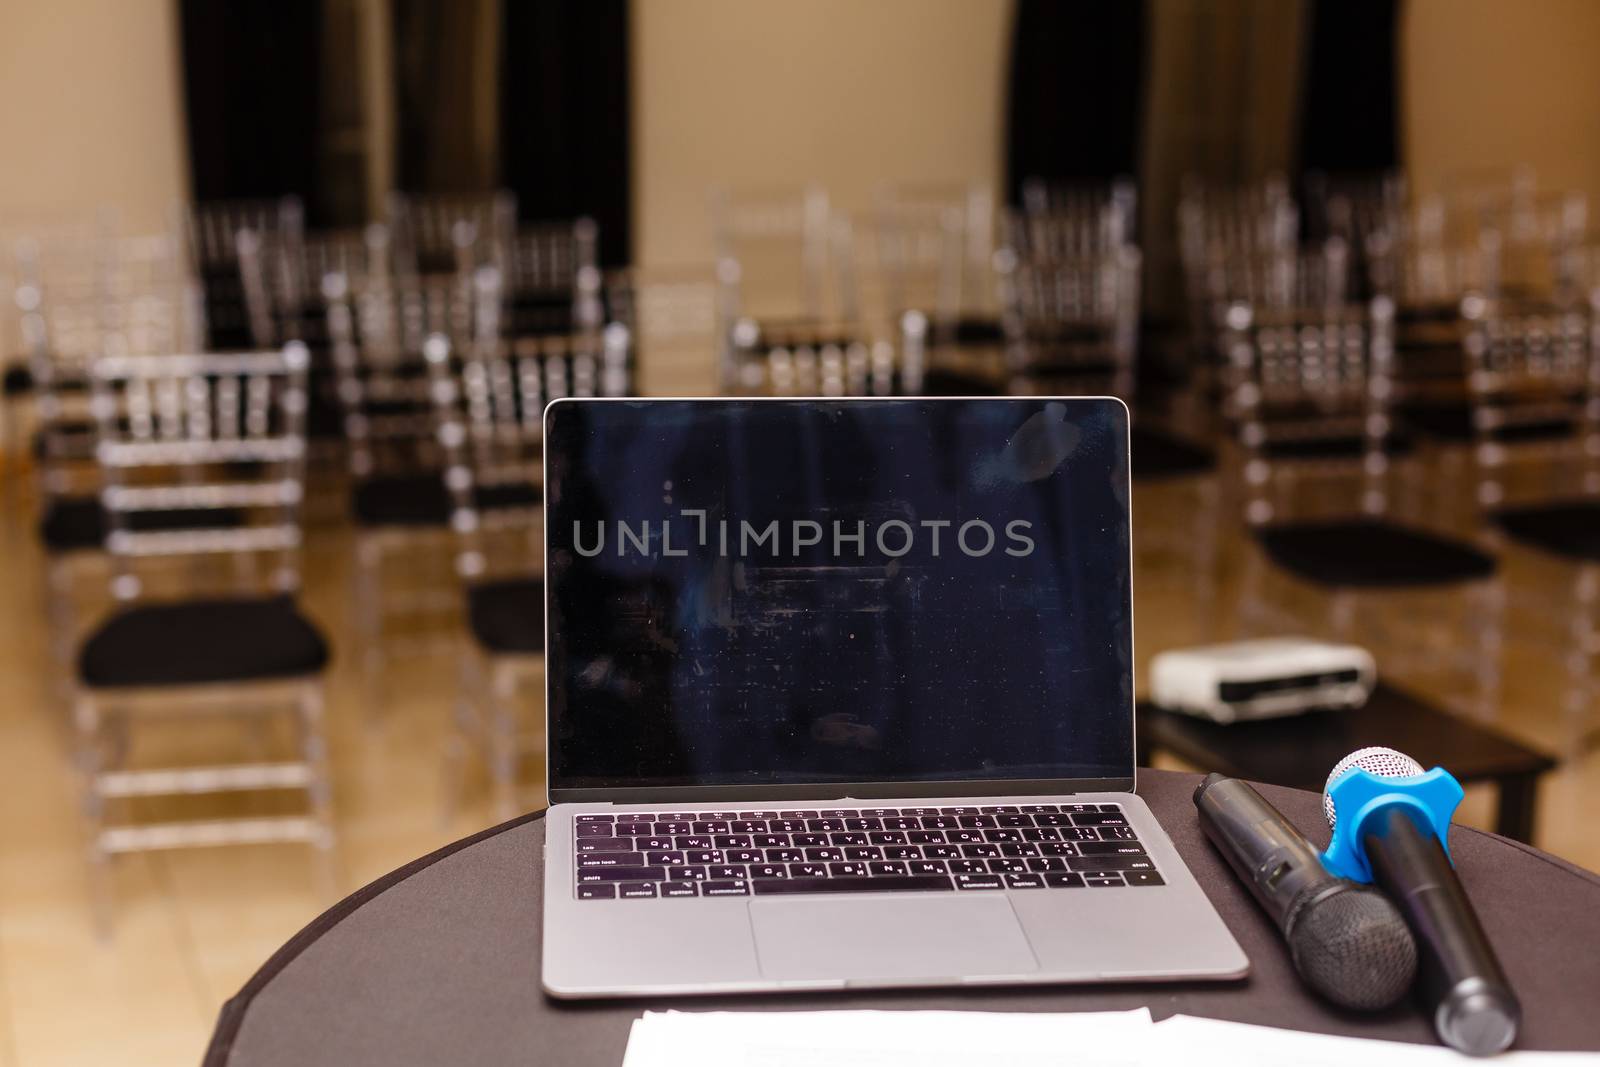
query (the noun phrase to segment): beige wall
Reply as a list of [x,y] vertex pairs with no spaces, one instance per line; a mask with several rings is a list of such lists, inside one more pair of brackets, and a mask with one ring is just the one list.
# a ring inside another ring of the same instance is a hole
[[633,4],[636,258],[647,266],[708,262],[712,258],[706,192],[714,183],[761,188],[817,182],[827,188],[838,206],[854,212],[869,208],[876,183],[887,180],[997,183],[1001,173],[1003,69],[1012,5],[1002,0],[646,0]]
[[0,232],[41,217],[57,218],[107,205],[117,209],[126,232],[146,232],[166,226],[171,205],[185,195],[187,177],[177,55],[176,1],[169,0],[0,0]]
[[1405,157],[1417,190],[1437,190],[1451,173],[1502,167],[1519,162],[1531,163],[1542,187],[1580,189],[1588,192],[1592,219],[1600,208],[1600,2],[1592,0],[1407,0],[1402,28],[1402,84]]

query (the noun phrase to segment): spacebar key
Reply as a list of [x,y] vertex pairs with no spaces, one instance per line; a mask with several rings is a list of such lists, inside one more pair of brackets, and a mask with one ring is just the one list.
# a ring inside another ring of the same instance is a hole
[[751,884],[756,895],[779,894],[822,894],[953,890],[953,883],[948,876],[908,876],[904,877],[864,877],[761,879],[753,880]]

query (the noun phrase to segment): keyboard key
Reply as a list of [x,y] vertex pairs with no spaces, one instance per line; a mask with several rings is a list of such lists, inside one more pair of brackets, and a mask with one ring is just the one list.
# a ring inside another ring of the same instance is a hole
[[1068,867],[1066,860],[1059,858],[1034,858],[1026,861],[1028,870],[1037,873],[1066,871]]
[[787,847],[790,843],[789,834],[754,834],[751,839],[754,847],[765,849]]
[[1074,858],[1067,861],[1071,870],[1082,872],[1102,872],[1135,870],[1142,871],[1150,871],[1156,869],[1153,863],[1147,856],[1135,855],[1133,856],[1093,856]]
[[934,830],[924,830],[922,831],[910,831],[907,836],[909,842],[915,844],[943,843],[945,839],[944,831]]
[[679,850],[710,849],[714,847],[712,838],[708,835],[677,835],[672,838],[673,843],[672,847]]
[[932,860],[915,860],[908,863],[909,873],[914,876],[919,875],[933,875],[946,873],[947,867],[944,861]]
[[951,860],[948,865],[950,870],[953,874],[988,874],[987,865],[981,860]]
[[802,820],[814,816],[815,812],[801,811],[784,810],[779,812],[779,818],[786,820]]
[[826,846],[830,843],[826,834],[804,833],[798,833],[791,836],[791,843],[796,846],[808,848]]
[[660,895],[665,898],[684,897],[697,897],[700,889],[695,881],[669,881],[661,886]]
[[959,822],[961,827],[967,829],[979,829],[992,828],[996,826],[995,817],[983,815],[960,816]]
[[765,833],[767,829],[766,820],[751,820],[741,819],[730,823],[730,829],[735,833]]
[[1136,841],[1094,841],[1080,843],[1077,848],[1079,855],[1142,855],[1145,851],[1143,845]]
[[829,876],[826,864],[801,863],[789,864],[789,870],[791,878],[800,879],[820,879]]
[[686,821],[660,821],[654,824],[653,832],[657,835],[666,835],[689,834],[694,833],[693,823]]
[[750,835],[738,834],[722,834],[713,836],[713,847],[726,849],[733,848],[746,848],[753,847],[753,842]]
[[920,819],[908,817],[898,817],[883,819],[883,826],[885,830],[911,831],[918,830],[920,826]]
[[822,817],[832,819],[842,819],[855,817],[859,817],[859,812],[853,809],[825,809],[819,813]]
[[834,848],[809,848],[804,851],[807,862],[834,862],[843,861],[844,857],[841,850]]
[[765,850],[764,859],[770,863],[798,863],[804,860],[803,850],[791,848],[779,848]]
[[667,871],[669,880],[698,882],[707,880],[708,868],[704,866],[688,866],[680,868],[673,868]]
[[632,838],[624,837],[620,838],[575,838],[577,851],[582,853],[634,851],[634,842]]
[[626,813],[616,816],[616,822],[623,824],[636,823],[649,823],[653,824],[657,820],[657,816],[653,814],[641,813]]
[[781,864],[760,864],[751,866],[749,870],[749,877],[755,880],[778,878],[785,878],[789,877],[787,868]]
[[1037,845],[1039,853],[1045,856],[1072,856],[1077,855],[1077,846],[1067,842],[1042,842]]
[[575,823],[580,825],[585,824],[602,823],[609,824],[616,821],[616,816],[609,814],[581,814],[574,817]]
[[962,846],[962,855],[967,858],[998,858],[1001,854],[1000,845],[984,844],[969,844]]
[[1090,887],[1119,887],[1124,885],[1122,877],[1118,874],[1109,873],[1102,876],[1096,876],[1085,873],[1084,878],[1085,884]]
[[613,882],[658,881],[666,879],[665,869],[661,867],[649,867],[639,866],[590,869],[578,869],[577,878],[578,883]]
[[857,846],[843,849],[845,859],[849,861],[862,861],[883,860],[882,849],[871,846]]
[[1059,810],[1056,805],[1026,805],[1021,808],[1022,813],[1034,814],[1049,813],[1055,813]]
[[932,816],[921,818],[920,823],[922,828],[926,830],[944,830],[958,828],[960,824],[957,818],[949,816]]
[[780,817],[780,812],[773,810],[767,810],[763,811],[749,811],[739,812],[737,817],[741,820],[768,820],[775,819]]
[[869,869],[865,863],[853,862],[829,863],[829,872],[831,877],[843,878],[866,877]]
[[1077,814],[1073,816],[1073,825],[1078,826],[1103,826],[1126,825],[1126,819],[1119,813],[1108,813],[1099,812],[1092,814]]
[[858,832],[882,831],[883,827],[883,820],[878,818],[864,817],[846,819],[846,830]]
[[[706,820],[692,822],[692,833],[697,834],[725,834],[730,833],[730,822],[722,820]],[[765,829],[764,825],[761,829]]]
[[999,805],[997,806],[984,806],[980,808],[980,812],[984,814],[1016,814],[1020,809],[1014,805]]
[[1002,855],[1010,857],[1032,857],[1040,855],[1038,845],[1027,842],[1001,844],[1000,849]]
[[681,838],[652,836],[634,838],[636,849],[640,851],[660,851],[675,850],[690,846],[685,846],[678,843],[686,839]]
[[1076,814],[1081,813],[1093,813],[1098,811],[1098,806],[1093,804],[1070,804],[1059,807],[1062,813]]
[[615,836],[613,823],[577,823],[576,828],[577,837],[610,837]]
[[867,864],[872,876],[877,877],[885,876],[906,875],[910,873],[904,862],[886,861],[878,861]]
[[[1098,837],[1103,840],[1137,840],[1136,835],[1132,828],[1127,826],[1106,825],[1098,827]],[[1078,829],[1087,830],[1091,828],[1084,827]]]
[[827,818],[814,818],[806,820],[806,829],[812,832],[824,833],[841,832],[845,830],[843,819]]
[[764,853],[757,849],[734,849],[725,851],[725,862],[731,864],[745,864],[762,862],[765,858]]
[[945,876],[822,879],[793,877],[786,880],[761,881],[753,883],[756,895],[779,894],[939,891],[947,891],[953,888],[950,878]]
[[1050,827],[1068,826],[1072,825],[1070,816],[1065,814],[1041,813],[1033,816],[1035,826]]
[[703,812],[691,817],[700,819],[730,821],[735,818],[739,817],[736,812],[726,811]]
[[619,886],[619,896],[624,899],[654,898],[658,896],[656,884],[649,882],[627,883]]
[[1160,874],[1154,871],[1126,871],[1123,875],[1126,884],[1130,886],[1158,886],[1166,884]]
[[780,819],[769,821],[768,828],[771,831],[786,833],[796,833],[805,832],[807,828],[803,820],[795,819]]
[[998,874],[958,874],[954,876],[958,888],[964,890],[997,890],[1003,888],[1003,882]]
[[886,819],[900,816],[901,812],[897,809],[879,808],[869,808],[861,810],[861,817],[866,818],[875,818]]
[[1122,811],[1118,804],[1101,804],[1098,809],[1102,812],[1110,812],[1114,813]]
[[946,836],[948,842],[967,844],[984,843],[986,839],[983,831],[979,829],[960,829],[947,831]]
[[750,896],[749,882],[742,881],[707,881],[700,886],[702,897]]
[[724,853],[720,850],[694,850],[685,853],[685,859],[687,863],[704,865],[711,864],[719,864],[725,862]]
[[1028,873],[1026,861],[1020,859],[1000,858],[987,861],[988,871],[995,873]]
[[644,862],[651,865],[664,866],[683,866],[686,862],[685,853],[676,851],[661,851],[645,853]]
[[1010,889],[1030,889],[1045,888],[1045,883],[1041,875],[1029,873],[1010,873],[1005,876],[1006,887]]
[[829,835],[829,843],[836,846],[864,846],[870,843],[868,834],[856,832],[836,832]]
[[1048,887],[1056,888],[1082,888],[1085,884],[1082,876],[1075,873],[1048,873],[1043,876]]
[[613,899],[616,895],[616,886],[612,884],[582,884],[577,887],[577,899]]
[[923,845],[922,854],[925,858],[934,859],[957,859],[962,858],[960,847],[953,845]]
[[899,831],[879,831],[869,833],[868,838],[873,845],[902,845],[907,843],[906,833]]
[[1004,828],[997,828],[988,832],[986,838],[989,842],[998,843],[1009,843],[1022,841],[1023,837],[1020,830]]
[[976,806],[958,806],[939,808],[940,814],[948,816],[976,816],[979,810]]
[[939,809],[935,808],[921,807],[914,807],[912,808],[902,808],[900,814],[906,817],[935,817],[940,814]]
[[1033,842],[1050,842],[1059,841],[1061,836],[1057,829],[1048,827],[1044,828],[1025,829],[1021,831],[1022,840]]
[[[1095,828],[1085,827],[1063,827],[1059,831],[1063,840],[1081,841],[1086,840],[1093,841],[1101,839],[1101,835]],[[1124,828],[1107,828],[1111,829],[1126,829]]]
[[892,845],[883,847],[882,853],[885,860],[906,860],[922,858],[922,852],[919,847],[912,845]]
[[636,865],[641,861],[638,853],[604,853],[584,854],[577,857],[577,868],[611,867],[630,866]]
[[714,865],[708,868],[708,880],[743,880],[746,876],[746,865]]
[[996,816],[996,825],[1003,828],[1017,828],[1030,827],[1034,825],[1031,817],[1026,815],[1002,813]]

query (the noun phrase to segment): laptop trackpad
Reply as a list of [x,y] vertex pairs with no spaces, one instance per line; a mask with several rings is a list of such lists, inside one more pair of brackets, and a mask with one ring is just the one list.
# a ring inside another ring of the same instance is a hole
[[761,974],[772,979],[819,979],[928,978],[1032,973],[1039,968],[1013,910],[1005,897],[962,893],[893,898],[772,899],[749,902]]

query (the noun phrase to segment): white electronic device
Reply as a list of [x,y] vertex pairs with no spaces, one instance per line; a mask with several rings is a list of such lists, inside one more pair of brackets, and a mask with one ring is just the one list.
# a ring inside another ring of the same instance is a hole
[[1150,665],[1150,697],[1160,707],[1224,723],[1288,716],[1319,709],[1351,709],[1365,704],[1377,679],[1374,657],[1363,648],[1300,637],[1278,637],[1168,651],[1156,655]]

